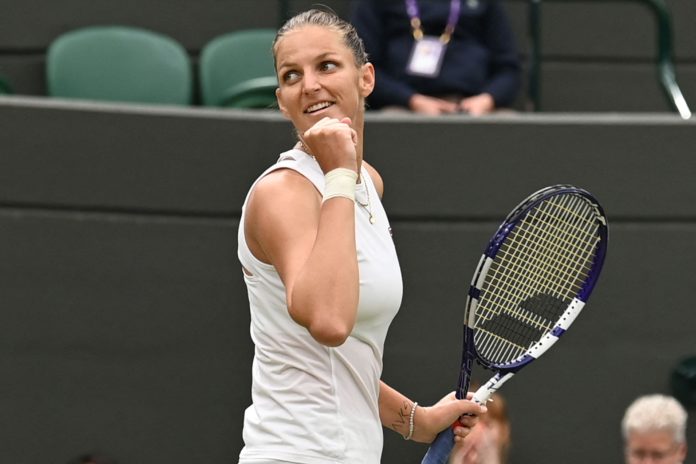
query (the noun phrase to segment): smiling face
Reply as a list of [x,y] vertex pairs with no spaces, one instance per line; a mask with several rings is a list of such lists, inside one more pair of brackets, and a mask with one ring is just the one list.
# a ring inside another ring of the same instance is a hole
[[371,92],[374,86],[374,69],[371,64],[357,65],[353,52],[346,44],[340,31],[335,28],[315,25],[305,25],[287,32],[276,42],[275,51],[279,87],[276,93],[280,109],[292,122],[300,134],[324,117],[340,118],[349,117],[356,124],[361,125],[364,111],[364,100]]

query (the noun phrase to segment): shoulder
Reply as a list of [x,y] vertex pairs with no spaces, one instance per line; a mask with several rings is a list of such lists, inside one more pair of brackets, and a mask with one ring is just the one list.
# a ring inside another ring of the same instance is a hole
[[317,198],[321,196],[313,184],[306,176],[295,170],[290,168],[279,168],[267,174],[258,181],[250,193],[249,202],[249,207],[252,209],[260,205],[265,209],[269,208],[274,209],[274,205],[280,205],[294,202],[299,199],[304,199],[303,204],[313,197]]
[[363,165],[368,172],[371,178],[376,190],[379,194],[380,198],[383,197],[384,189],[384,185],[383,180],[381,176],[375,168],[365,161],[363,159]]
[[245,209],[244,230],[249,247],[254,255],[263,262],[273,263],[278,249],[282,244],[291,243],[298,236],[306,235],[308,231],[316,229],[321,205],[321,195],[311,181],[297,171],[285,167],[271,172],[259,180],[251,191]]

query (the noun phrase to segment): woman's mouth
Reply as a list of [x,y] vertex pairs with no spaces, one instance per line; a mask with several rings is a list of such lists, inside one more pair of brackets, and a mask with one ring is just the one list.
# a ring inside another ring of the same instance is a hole
[[335,104],[332,102],[327,101],[323,101],[312,105],[308,107],[303,112],[309,114],[314,113],[320,111],[333,105]]

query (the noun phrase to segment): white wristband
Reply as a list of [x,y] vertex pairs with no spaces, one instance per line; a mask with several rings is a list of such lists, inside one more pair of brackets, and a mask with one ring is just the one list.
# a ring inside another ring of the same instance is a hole
[[355,201],[355,194],[356,184],[358,176],[357,172],[346,168],[336,168],[325,174],[325,181],[323,201],[336,197],[344,197]]

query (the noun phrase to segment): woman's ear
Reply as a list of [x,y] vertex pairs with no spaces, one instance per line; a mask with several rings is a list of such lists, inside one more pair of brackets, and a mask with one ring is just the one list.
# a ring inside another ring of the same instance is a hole
[[373,64],[368,62],[361,66],[361,70],[360,85],[361,91],[361,95],[365,97],[369,96],[372,92],[374,88],[375,84],[375,70]]
[[287,110],[285,106],[282,102],[282,99],[281,92],[280,88],[277,88],[275,92],[277,102],[280,110],[285,117],[288,118],[288,115]]

